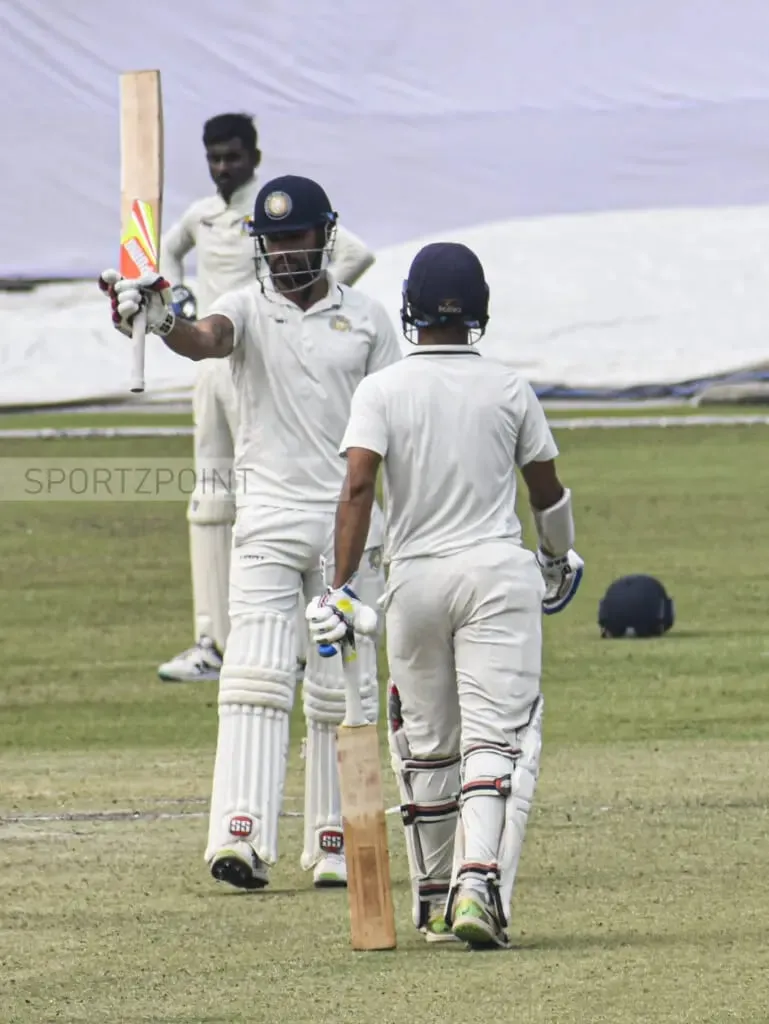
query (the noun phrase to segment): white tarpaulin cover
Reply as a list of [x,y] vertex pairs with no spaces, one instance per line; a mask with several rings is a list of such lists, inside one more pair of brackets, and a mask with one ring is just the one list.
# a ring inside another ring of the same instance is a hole
[[[721,372],[757,361],[767,276],[765,209],[769,196],[769,7],[765,0],[619,3],[603,0],[524,5],[510,0],[485,0],[474,7],[458,0],[309,2],[174,0],[154,2],[7,0],[0,5],[3,230],[0,234],[0,277],[89,277],[116,260],[119,195],[118,73],[129,68],[159,67],[163,74],[166,127],[166,226],[196,197],[210,190],[199,139],[203,119],[229,109],[256,113],[266,177],[289,171],[314,175],[325,185],[344,222],[384,254],[365,284],[374,290],[404,276],[387,252],[427,236],[478,239],[494,286],[494,335],[514,341],[515,354],[552,384],[609,386],[688,380],[718,364]],[[0,308],[0,403],[48,400],[46,396],[121,392],[126,377],[93,305],[41,291],[4,298]],[[161,354],[150,362],[150,381],[191,379],[194,370]],[[623,211],[679,210],[682,220],[647,214],[623,217]],[[533,308],[541,296],[551,308]]]

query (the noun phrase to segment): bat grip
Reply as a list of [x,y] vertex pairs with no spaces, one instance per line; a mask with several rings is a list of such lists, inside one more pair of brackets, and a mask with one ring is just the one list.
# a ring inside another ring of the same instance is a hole
[[361,698],[357,656],[354,649],[343,648],[341,652],[342,656],[342,665],[345,687],[346,712],[343,724],[349,727],[362,726],[368,724]]
[[146,310],[142,309],[136,314],[133,323],[132,330],[133,352],[132,373],[130,389],[132,393],[142,393],[145,389],[145,349],[147,316]]
[[341,654],[343,677],[344,675],[346,711],[344,725],[352,727],[368,724],[362,703],[359,684],[357,654],[353,646],[346,644],[318,644],[318,652],[321,657],[331,657]]

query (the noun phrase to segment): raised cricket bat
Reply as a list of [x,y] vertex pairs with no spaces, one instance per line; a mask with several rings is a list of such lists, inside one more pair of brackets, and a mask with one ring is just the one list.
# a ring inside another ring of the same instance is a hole
[[[120,77],[121,131],[121,235],[119,268],[121,275],[127,278],[135,278],[146,272],[157,272],[159,266],[164,168],[163,117],[160,71],[155,70],[125,72]],[[139,393],[145,390],[145,360],[146,312],[140,311],[135,318],[132,329],[133,352],[130,392]]]
[[396,948],[396,935],[378,735],[376,726],[366,722],[360,695],[355,648],[345,643],[341,649],[346,695],[346,717],[337,732],[337,755],[343,822],[344,842],[348,875],[348,892],[352,948],[356,950],[383,950]]

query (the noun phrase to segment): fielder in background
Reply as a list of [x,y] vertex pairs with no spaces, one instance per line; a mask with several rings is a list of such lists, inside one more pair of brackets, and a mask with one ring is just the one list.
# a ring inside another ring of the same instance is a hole
[[[262,160],[253,119],[243,114],[222,114],[205,122],[202,141],[216,193],[193,203],[162,239],[160,273],[175,286],[176,316],[189,316],[184,309],[185,294],[180,287],[184,280],[184,259],[194,247],[197,252],[197,315],[205,316],[220,296],[255,281],[253,242],[247,230],[258,190],[256,172]],[[229,629],[228,596],[231,534],[235,513],[234,497],[221,492],[213,496],[200,488],[189,498],[188,513],[195,636],[193,645],[159,667],[160,680],[177,682],[218,679]],[[195,467],[232,463],[238,418],[236,396],[228,361],[213,359],[202,362],[193,397]],[[329,265],[339,283],[352,286],[374,262],[374,256],[355,236],[339,227]],[[300,672],[304,658],[306,628],[301,607]]]
[[[529,384],[507,366],[482,356],[471,344],[483,335],[488,319],[489,292],[479,258],[462,244],[430,244],[415,256],[403,294],[402,321],[408,340],[416,332],[416,348],[403,361],[360,382],[340,450],[347,458],[347,474],[337,509],[333,589],[306,609],[313,643],[336,643],[351,626],[337,606],[343,596],[358,596],[352,577],[366,542],[379,467],[382,463],[385,497],[385,559],[390,568],[385,598],[387,647],[391,675],[388,724],[392,761],[399,783],[413,891],[413,922],[432,941],[460,939],[478,947],[504,947],[515,879],[539,769],[543,704],[541,692],[541,615],[565,608],[581,580],[583,562],[575,552],[571,494],[560,483],[553,463],[558,452],[541,406]],[[516,466],[526,482],[539,538],[537,554],[524,549],[516,511]]]
[[[256,196],[251,229],[256,240],[257,280],[218,299],[198,323],[176,319],[170,305],[171,287],[157,274],[130,281],[105,270],[100,286],[110,294],[115,325],[126,334],[139,308],[146,308],[148,329],[160,335],[170,349],[193,360],[216,358],[231,364],[238,409],[235,468],[237,490],[230,582],[230,632],[219,681],[219,723],[206,858],[213,877],[244,889],[262,888],[278,855],[278,824],[288,756],[289,717],[294,703],[297,608],[322,592],[321,558],[333,563],[334,513],[345,470],[338,453],[356,387],[365,376],[401,359],[399,340],[383,305],[337,282],[325,267],[334,242],[337,216],[320,184],[303,177],[287,176],[269,181]],[[345,885],[346,875],[336,755],[336,730],[345,713],[344,682],[339,659],[323,659],[310,644],[302,693],[307,728],[303,868],[314,869],[315,885]],[[356,586],[366,604],[375,605],[384,590],[381,513],[375,510],[357,569]],[[375,723],[378,713],[376,643],[370,639],[359,643],[362,698],[368,720]]]

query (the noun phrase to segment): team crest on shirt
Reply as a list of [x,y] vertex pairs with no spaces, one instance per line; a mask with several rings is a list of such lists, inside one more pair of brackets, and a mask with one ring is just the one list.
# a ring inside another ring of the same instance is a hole
[[270,219],[277,220],[281,220],[288,216],[292,209],[292,201],[289,195],[282,191],[271,192],[265,199],[264,208],[265,212]]
[[330,326],[332,330],[343,332],[347,332],[351,331],[352,327],[351,321],[346,317],[342,315],[335,315],[330,321]]
[[244,217],[240,222],[240,229],[241,235],[249,237],[252,235],[253,217],[249,215]]
[[382,565],[382,547],[377,547],[370,550],[368,556],[369,567],[376,572]]

